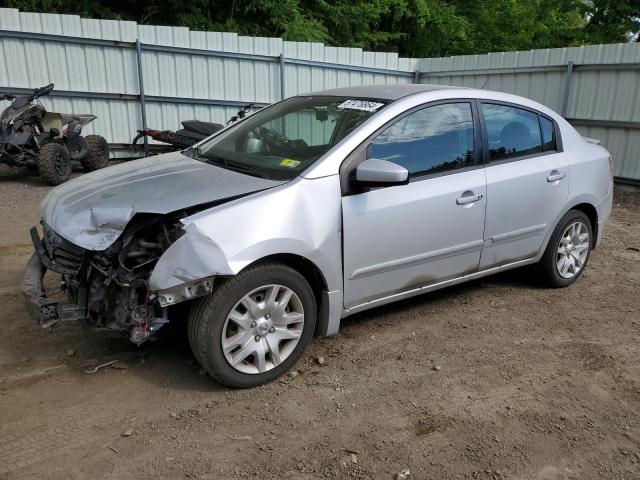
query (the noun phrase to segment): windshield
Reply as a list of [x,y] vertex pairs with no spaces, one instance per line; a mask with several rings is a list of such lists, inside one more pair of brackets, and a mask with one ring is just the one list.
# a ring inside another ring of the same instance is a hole
[[386,105],[386,101],[369,99],[319,96],[301,96],[288,99],[256,113],[229,130],[218,135],[195,148],[183,152],[196,159],[255,176],[280,180],[293,178],[308,167],[352,131]]

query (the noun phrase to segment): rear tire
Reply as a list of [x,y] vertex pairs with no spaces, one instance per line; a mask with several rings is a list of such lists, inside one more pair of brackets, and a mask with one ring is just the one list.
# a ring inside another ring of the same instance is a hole
[[537,266],[538,274],[546,284],[554,288],[565,287],[575,282],[583,272],[589,259],[593,243],[593,231],[591,222],[586,214],[578,210],[569,210],[558,223],[550,239],[544,254]]
[[99,135],[87,135],[85,139],[89,147],[89,151],[83,160],[81,160],[82,167],[88,172],[100,169],[108,166],[109,156],[109,147],[105,138]]
[[37,163],[39,172],[41,177],[50,185],[58,185],[67,181],[70,177],[72,170],[72,165],[68,149],[63,145],[54,142],[44,145],[39,151]]
[[294,269],[279,263],[264,263],[249,267],[220,285],[208,296],[203,298],[193,306],[189,320],[188,333],[189,341],[195,356],[208,373],[219,383],[235,388],[253,387],[272,381],[287,372],[302,356],[313,335],[316,319],[316,306],[313,291],[303,276]]

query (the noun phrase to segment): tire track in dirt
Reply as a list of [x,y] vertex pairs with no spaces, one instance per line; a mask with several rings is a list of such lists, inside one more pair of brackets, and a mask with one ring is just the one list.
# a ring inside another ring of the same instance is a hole
[[91,431],[91,426],[96,422],[96,416],[84,418],[71,423],[61,420],[45,430],[36,429],[27,434],[18,431],[5,436],[0,444],[0,476],[43,461],[62,454],[71,449],[79,447],[96,439],[97,435]]
[[[42,422],[33,417],[9,423],[3,422],[0,426],[0,477],[30,465],[33,465],[100,439],[101,435],[95,428],[102,424],[116,425],[144,400],[143,395],[133,395],[128,391],[128,395],[110,393],[109,402],[105,404],[82,403],[66,409],[48,414],[45,428],[41,427]],[[129,408],[122,407],[129,404]]]

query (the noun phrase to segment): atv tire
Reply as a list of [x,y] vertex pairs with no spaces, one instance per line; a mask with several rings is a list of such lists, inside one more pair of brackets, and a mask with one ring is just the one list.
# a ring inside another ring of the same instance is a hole
[[108,165],[109,157],[109,147],[105,138],[99,135],[87,135],[85,139],[89,147],[89,151],[85,157],[81,162],[83,169],[88,172],[97,170],[105,167]]
[[72,166],[69,152],[66,146],[56,143],[48,143],[41,148],[38,155],[37,164],[40,175],[49,185],[58,185],[67,181],[70,177],[72,170]]

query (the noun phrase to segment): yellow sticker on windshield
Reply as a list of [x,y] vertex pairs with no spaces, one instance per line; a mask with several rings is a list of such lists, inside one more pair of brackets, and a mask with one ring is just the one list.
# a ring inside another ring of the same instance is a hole
[[280,162],[280,166],[289,167],[289,168],[293,168],[297,167],[301,162],[300,161],[286,158],[285,158]]

